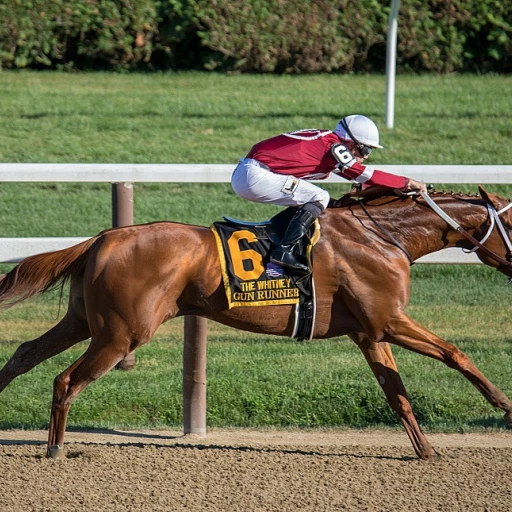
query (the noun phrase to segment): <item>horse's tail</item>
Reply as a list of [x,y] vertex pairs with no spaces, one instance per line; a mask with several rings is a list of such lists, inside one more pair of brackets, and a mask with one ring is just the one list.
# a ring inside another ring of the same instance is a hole
[[90,250],[100,236],[99,235],[76,245],[62,250],[30,256],[21,261],[16,267],[6,274],[0,274],[0,309],[7,309],[33,296],[47,291],[64,283],[73,276],[78,276],[83,273]]

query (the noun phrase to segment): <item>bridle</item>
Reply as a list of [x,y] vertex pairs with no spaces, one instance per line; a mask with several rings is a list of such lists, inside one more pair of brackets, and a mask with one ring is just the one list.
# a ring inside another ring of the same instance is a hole
[[[512,283],[512,243],[500,218],[501,215],[512,207],[512,203],[497,211],[492,204],[486,202],[490,220],[490,225],[488,231],[481,241],[477,240],[465,230],[433,201],[427,192],[423,191],[419,193],[431,209],[476,247],[466,252],[473,252],[480,250],[500,265],[496,269],[506,274],[509,278],[509,283]],[[508,252],[506,259],[500,256],[487,248],[484,244],[493,232],[495,226],[497,226],[501,237]]]

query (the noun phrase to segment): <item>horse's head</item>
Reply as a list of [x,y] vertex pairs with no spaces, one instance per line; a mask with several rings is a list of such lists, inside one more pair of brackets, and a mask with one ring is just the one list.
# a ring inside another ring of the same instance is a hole
[[482,186],[479,186],[479,193],[487,205],[489,213],[489,220],[490,224],[487,233],[482,241],[485,242],[484,246],[506,262],[498,262],[490,254],[486,253],[481,250],[477,250],[477,254],[480,260],[486,264],[494,267],[512,279],[512,202],[506,200],[495,194],[488,193]]

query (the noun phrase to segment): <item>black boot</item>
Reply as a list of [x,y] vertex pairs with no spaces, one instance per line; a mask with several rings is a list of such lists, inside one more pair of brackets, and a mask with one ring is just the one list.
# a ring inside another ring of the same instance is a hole
[[306,274],[310,272],[310,268],[306,265],[298,260],[297,256],[294,254],[294,250],[300,240],[307,232],[316,219],[323,212],[323,207],[316,203],[306,205],[298,210],[292,218],[280,242],[279,246],[275,248],[270,257],[270,261],[283,267],[289,268],[299,273]]

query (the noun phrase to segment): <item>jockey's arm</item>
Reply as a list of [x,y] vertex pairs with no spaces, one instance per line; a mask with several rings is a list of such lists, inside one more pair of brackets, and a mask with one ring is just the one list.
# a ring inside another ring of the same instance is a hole
[[426,190],[426,186],[423,182],[390,173],[376,169],[371,169],[357,162],[356,158],[352,154],[343,144],[334,144],[331,150],[334,157],[338,163],[338,168],[334,172],[346,179],[368,186],[383,186],[395,189],[399,189],[405,192]]

